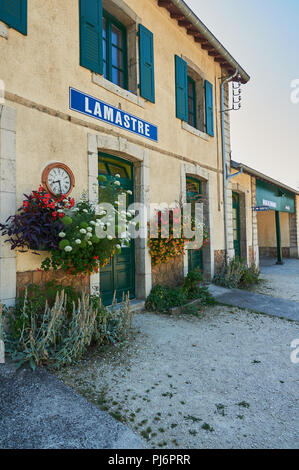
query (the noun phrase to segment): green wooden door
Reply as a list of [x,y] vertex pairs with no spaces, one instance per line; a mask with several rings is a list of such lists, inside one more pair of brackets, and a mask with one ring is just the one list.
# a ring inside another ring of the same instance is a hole
[[233,230],[234,244],[235,256],[240,258],[241,254],[240,225],[240,198],[238,193],[233,193],[232,198],[233,196]]
[[[103,303],[106,305],[111,305],[115,291],[117,300],[119,303],[124,294],[130,293],[130,299],[135,298],[135,246],[134,241],[131,241],[130,246],[123,246],[120,254],[115,256],[100,272],[100,287]],[[116,157],[104,154],[99,154],[99,175],[105,175],[108,180],[117,174],[121,176],[119,179],[123,190],[130,190],[133,194],[127,196],[127,205],[134,203],[134,183],[133,166],[131,163]]]
[[[198,180],[187,176],[186,182],[187,196],[187,202],[194,204],[200,201],[201,195],[201,182]],[[188,250],[188,270],[189,272],[199,267],[203,271],[203,252],[202,248],[199,250]]]

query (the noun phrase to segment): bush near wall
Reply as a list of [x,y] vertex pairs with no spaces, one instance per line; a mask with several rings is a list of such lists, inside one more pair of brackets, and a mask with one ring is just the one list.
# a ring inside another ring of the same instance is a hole
[[201,270],[198,268],[188,274],[180,287],[172,288],[159,285],[155,286],[152,290],[146,301],[145,306],[147,310],[165,313],[169,313],[172,308],[186,306],[191,301],[196,299],[201,300],[201,305],[206,305],[214,303],[214,300],[209,291],[205,283]]
[[111,309],[104,307],[99,296],[90,296],[84,293],[79,294],[71,287],[66,288],[50,283],[46,286],[31,285],[16,301],[16,305],[13,311],[7,308],[3,309],[4,316],[3,321],[9,325],[9,331],[4,332],[4,340],[6,353],[21,366],[28,363],[33,370],[37,366],[47,366],[51,368],[58,369],[66,365],[73,364],[80,360],[90,346],[96,346],[123,341],[131,327],[133,318],[128,298],[124,298],[120,308],[116,308],[115,300]]
[[223,264],[221,270],[215,275],[214,279],[214,283],[217,285],[228,288],[246,288],[259,282],[260,272],[254,263],[249,267],[241,259],[236,258],[231,260],[228,265]]

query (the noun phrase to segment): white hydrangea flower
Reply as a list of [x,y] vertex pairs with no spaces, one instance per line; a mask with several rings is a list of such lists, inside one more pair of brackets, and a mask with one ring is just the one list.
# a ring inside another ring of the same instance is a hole
[[83,209],[84,214],[85,213],[88,213],[88,210],[87,209]]
[[81,229],[80,230],[81,235],[82,234],[86,234],[88,232],[83,228]]
[[121,249],[121,245],[117,244],[116,247],[119,251]]
[[90,221],[90,224],[94,226],[97,225],[95,221]]
[[121,177],[120,174],[116,174],[115,176],[116,178],[120,178]]
[[63,232],[60,232],[59,235],[60,238],[63,238],[67,235]]
[[92,233],[88,232],[86,236],[87,238],[91,238],[92,237]]
[[114,183],[116,186],[120,186],[120,182],[119,181],[115,181]]
[[113,238],[111,235],[108,235],[107,238],[110,242]]
[[92,232],[92,227],[88,227],[87,230],[88,232]]
[[91,241],[86,242],[89,243],[87,244],[91,246],[92,244],[92,242]]
[[128,195],[132,195],[133,194],[131,190],[128,190],[127,193]]
[[81,240],[80,239],[76,239],[75,242],[76,244],[80,245],[81,244]]
[[71,252],[72,251],[72,247],[70,246],[66,246],[65,249],[66,252]]

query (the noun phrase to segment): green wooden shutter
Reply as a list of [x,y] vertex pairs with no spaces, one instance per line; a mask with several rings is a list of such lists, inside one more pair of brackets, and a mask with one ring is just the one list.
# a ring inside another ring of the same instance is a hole
[[25,35],[27,35],[27,0],[0,0],[0,20],[7,24],[10,28],[11,27]]
[[188,122],[188,92],[187,69],[187,63],[183,59],[176,55],[175,58],[175,66],[176,88],[176,117],[187,122]]
[[103,58],[102,35],[103,15],[102,4],[102,0],[80,0],[80,65],[96,73],[101,74],[103,73]]
[[155,85],[154,62],[154,51],[153,36],[152,32],[147,29],[143,25],[139,24],[139,41],[140,63],[140,95],[147,100],[151,102],[155,103]]
[[213,94],[213,86],[210,82],[206,80],[205,83],[205,91],[206,113],[206,130],[207,134],[213,137],[214,135],[214,115]]

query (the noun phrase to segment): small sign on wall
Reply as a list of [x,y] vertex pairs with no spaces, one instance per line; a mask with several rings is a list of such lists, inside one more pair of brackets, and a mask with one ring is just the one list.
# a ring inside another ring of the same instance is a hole
[[268,206],[254,206],[253,209],[253,211],[258,212],[266,212],[271,210],[272,209]]
[[158,127],[137,117],[123,111],[100,100],[70,87],[69,93],[70,109],[85,115],[113,125],[153,141],[158,142]]

